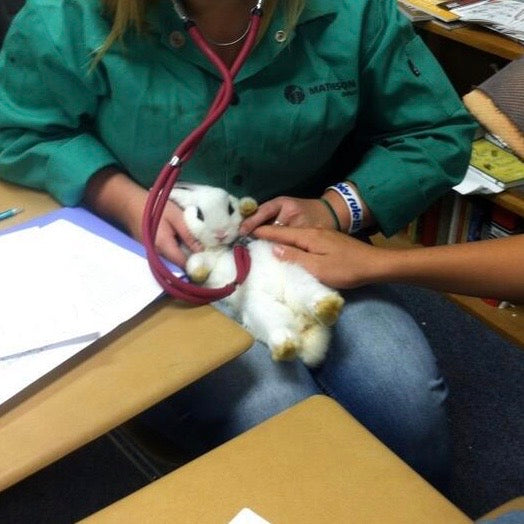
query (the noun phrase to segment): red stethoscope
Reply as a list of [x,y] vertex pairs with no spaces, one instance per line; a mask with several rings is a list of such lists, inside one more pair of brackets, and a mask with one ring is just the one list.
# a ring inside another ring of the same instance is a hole
[[195,304],[204,304],[221,299],[233,293],[237,286],[245,280],[250,268],[250,258],[247,248],[240,244],[234,246],[233,250],[237,273],[236,280],[221,288],[204,288],[186,281],[174,275],[165,264],[157,252],[154,245],[159,223],[170,193],[180,173],[182,165],[190,159],[198,145],[212,125],[218,120],[228,107],[234,95],[233,80],[248,57],[255,43],[263,12],[262,8],[264,1],[259,0],[251,11],[249,27],[242,47],[232,66],[228,68],[217,54],[212,50],[196,24],[189,17],[176,0],[173,0],[174,9],[183,22],[185,29],[202,52],[218,70],[222,78],[222,83],[202,123],[189,134],[176,149],[168,163],[163,167],[149,193],[144,211],[142,225],[143,241],[152,273],[165,291],[175,298]]

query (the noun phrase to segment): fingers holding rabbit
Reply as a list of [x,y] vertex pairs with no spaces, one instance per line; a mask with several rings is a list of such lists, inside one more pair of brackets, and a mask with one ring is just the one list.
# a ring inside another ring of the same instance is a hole
[[169,260],[180,266],[184,267],[187,261],[187,252],[199,252],[202,248],[200,242],[195,238],[189,230],[183,219],[183,212],[178,206],[171,202],[167,202],[159,224],[155,241],[155,245],[158,252]]
[[259,226],[266,224],[282,225],[302,228],[307,227],[314,228],[333,229],[334,226],[332,217],[320,200],[316,199],[304,199],[281,196],[273,199],[261,204],[256,212],[251,216],[245,219],[241,226],[240,233],[245,236],[250,233]]

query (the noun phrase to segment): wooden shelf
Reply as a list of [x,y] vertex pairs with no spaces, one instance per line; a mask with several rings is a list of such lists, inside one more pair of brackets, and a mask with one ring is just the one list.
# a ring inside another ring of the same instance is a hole
[[524,55],[524,45],[519,43],[504,36],[478,26],[467,26],[454,29],[447,29],[432,21],[421,23],[416,25],[424,30],[464,44],[482,51],[496,55],[509,60],[513,60]]
[[521,305],[502,309],[487,304],[478,298],[453,294],[446,294],[446,296],[470,313],[478,317],[494,330],[515,344],[524,348],[524,306]]
[[[524,56],[524,45],[508,38],[501,34],[473,24],[453,29],[448,29],[433,21],[414,24],[415,25],[451,80],[458,94],[462,96],[491,76],[494,72],[513,60]],[[499,309],[488,304],[478,298],[452,294],[446,294],[450,299],[481,319],[493,329],[518,345],[524,347],[524,305],[513,308]],[[524,218],[524,188],[505,191],[485,198]],[[386,239],[377,234],[372,240],[383,247],[397,248],[416,247],[412,245],[406,235],[397,235],[391,239]]]
[[[524,305],[520,305],[502,309],[487,304],[479,298],[449,293],[443,294],[466,311],[484,321],[489,327],[520,347],[524,348]],[[377,234],[372,237],[373,244],[392,249],[397,248],[421,248],[421,245],[416,245],[411,243],[405,234],[399,234],[387,239],[381,234]]]
[[524,218],[524,189],[511,189],[495,195],[487,196],[487,198],[498,205],[499,205]]

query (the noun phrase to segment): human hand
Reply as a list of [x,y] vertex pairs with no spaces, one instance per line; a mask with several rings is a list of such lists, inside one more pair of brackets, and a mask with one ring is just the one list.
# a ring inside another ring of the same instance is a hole
[[331,229],[335,228],[335,224],[331,215],[324,203],[317,199],[304,199],[282,196],[268,201],[260,205],[255,213],[243,221],[240,230],[240,235],[248,235],[256,228],[264,224],[270,224],[290,226],[297,228],[304,228],[308,227],[313,228]]
[[[191,234],[184,221],[182,209],[172,202],[168,201],[165,207],[159,222],[155,239],[155,248],[158,253],[167,259],[181,267],[185,267],[188,255],[188,250],[192,252],[201,251],[202,247],[199,241]],[[144,206],[140,206],[135,210],[128,212],[128,227],[134,237],[143,242],[143,217],[145,202]]]
[[267,240],[275,243],[274,254],[281,260],[299,264],[326,285],[340,289],[358,287],[373,282],[379,281],[380,269],[388,257],[388,250],[376,247],[339,232],[319,229],[301,229],[288,227],[266,226],[260,226],[253,233],[255,237]]
[[[85,201],[96,213],[120,224],[137,240],[143,242],[142,223],[144,210],[149,192],[130,179],[127,175],[112,168],[108,168],[100,171],[91,178],[86,189]],[[183,219],[183,212],[174,202],[168,201],[159,222],[155,242],[155,246],[158,253],[181,267],[185,266],[187,257],[182,247],[183,244],[191,251],[200,251],[202,247],[189,231]]]

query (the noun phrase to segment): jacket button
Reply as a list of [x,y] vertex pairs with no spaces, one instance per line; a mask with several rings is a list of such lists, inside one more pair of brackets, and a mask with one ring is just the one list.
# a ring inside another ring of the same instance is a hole
[[275,39],[278,43],[282,43],[286,41],[287,39],[287,34],[285,31],[281,30],[280,30],[275,33]]
[[178,48],[182,47],[185,43],[185,37],[183,33],[179,31],[174,31],[170,34],[169,39],[170,43],[172,47],[177,48]]

